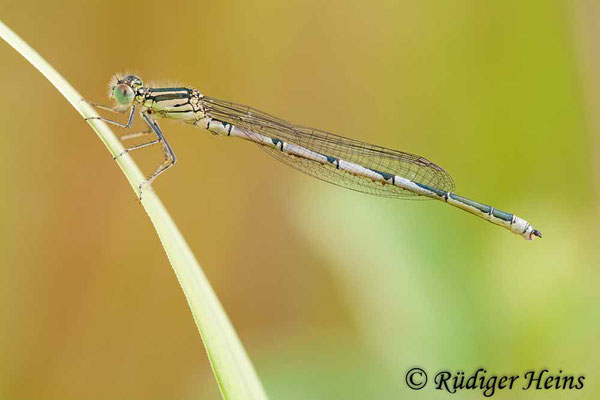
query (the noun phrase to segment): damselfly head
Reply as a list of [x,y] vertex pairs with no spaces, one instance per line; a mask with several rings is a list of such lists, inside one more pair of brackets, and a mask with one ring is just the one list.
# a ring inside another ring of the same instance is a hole
[[143,83],[141,79],[135,75],[127,75],[122,77],[118,76],[114,76],[111,80],[110,87],[109,96],[115,100],[119,106],[126,107],[131,105],[135,98],[138,89],[142,87]]

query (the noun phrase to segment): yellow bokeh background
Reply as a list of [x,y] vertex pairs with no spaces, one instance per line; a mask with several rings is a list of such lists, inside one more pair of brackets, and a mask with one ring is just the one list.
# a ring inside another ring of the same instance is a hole
[[[543,232],[545,238],[529,243],[505,230],[440,203],[390,200],[356,193],[307,177],[280,163],[249,143],[216,137],[184,124],[166,121],[161,124],[180,162],[153,184],[199,260],[243,342],[271,399],[356,399],[449,398],[430,386],[416,393],[407,389],[403,376],[410,367],[469,372],[483,366],[492,374],[521,374],[532,369],[586,376],[584,390],[542,392],[545,398],[596,398],[600,395],[598,358],[599,308],[600,50],[597,45],[600,4],[593,1],[309,1],[20,1],[0,0],[0,18],[40,53],[84,96],[105,103],[107,82],[114,72],[134,71],[147,81],[190,85],[208,95],[250,105],[286,119],[364,141],[419,154],[446,168],[455,179],[458,193],[523,217]],[[0,183],[0,399],[217,399],[220,395],[189,309],[151,224],[118,167],[91,129],[46,79],[5,43],[0,41]],[[160,151],[147,150],[133,155],[149,173],[161,159]],[[497,399],[535,398],[541,393],[519,390],[496,392]],[[455,396],[480,399],[481,391],[465,391]]]

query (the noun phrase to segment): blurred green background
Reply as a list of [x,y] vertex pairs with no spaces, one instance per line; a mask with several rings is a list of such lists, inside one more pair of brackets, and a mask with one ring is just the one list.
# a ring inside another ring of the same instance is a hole
[[[180,162],[154,185],[203,267],[236,328],[272,400],[450,398],[429,387],[414,393],[405,387],[404,373],[419,365],[432,374],[440,369],[473,371],[480,366],[495,374],[518,374],[543,368],[587,377],[583,391],[544,391],[545,398],[596,398],[600,395],[598,263],[600,146],[600,50],[598,46],[600,3],[592,1],[232,1],[60,2],[0,0],[0,18],[27,41],[85,96],[106,103],[106,84],[113,73],[128,69],[145,79],[191,85],[212,96],[245,103],[287,119],[358,139],[423,155],[452,173],[459,193],[523,217],[543,232],[545,238],[530,243],[500,228],[438,202],[403,202],[355,193],[304,176],[245,142],[218,138],[182,123],[162,123]],[[182,293],[150,223],[116,164],[90,128],[46,79],[5,43],[0,41],[0,158],[0,399],[215,399],[220,397],[205,352]],[[134,155],[148,172],[161,158],[159,150]],[[536,398],[540,393],[518,390],[498,392],[493,398]],[[479,390],[456,394],[462,399],[482,397]]]

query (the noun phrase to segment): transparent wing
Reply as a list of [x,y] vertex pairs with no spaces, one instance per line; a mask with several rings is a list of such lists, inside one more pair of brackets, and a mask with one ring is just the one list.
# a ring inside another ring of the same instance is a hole
[[[206,114],[214,119],[234,125],[244,130],[250,137],[255,132],[265,136],[296,145],[328,157],[333,157],[360,165],[367,168],[403,177],[413,181],[446,191],[454,191],[454,183],[450,175],[442,168],[422,157],[343,137],[316,129],[293,124],[253,108],[204,96],[203,101]],[[349,189],[385,197],[416,199],[429,199],[396,186],[373,181],[338,169],[334,166],[313,161],[309,159],[290,155],[275,148],[261,145],[260,147],[275,158],[311,176]]]

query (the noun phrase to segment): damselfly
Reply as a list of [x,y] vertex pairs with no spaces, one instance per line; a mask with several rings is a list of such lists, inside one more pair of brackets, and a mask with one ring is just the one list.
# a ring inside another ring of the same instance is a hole
[[140,197],[144,185],[148,185],[159,175],[175,164],[176,158],[158,123],[157,118],[180,120],[207,130],[215,135],[237,137],[256,143],[273,157],[309,175],[337,185],[358,191],[381,196],[405,199],[436,199],[459,208],[505,228],[530,240],[535,236],[542,237],[541,232],[535,229],[525,220],[492,207],[454,194],[454,182],[446,171],[423,157],[353,140],[316,129],[294,124],[250,107],[221,100],[203,95],[197,89],[182,87],[155,87],[145,86],[140,78],[134,75],[115,75],[109,85],[109,96],[117,102],[113,108],[89,103],[105,110],[129,114],[127,122],[122,123],[102,117],[91,117],[125,128],[131,128],[136,108],[140,109],[140,116],[149,128],[145,131],[126,134],[120,139],[129,139],[154,134],[153,140],[128,148],[119,155],[160,143],[166,157],[157,169],[140,187]]

